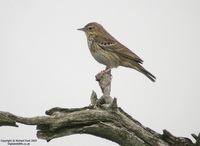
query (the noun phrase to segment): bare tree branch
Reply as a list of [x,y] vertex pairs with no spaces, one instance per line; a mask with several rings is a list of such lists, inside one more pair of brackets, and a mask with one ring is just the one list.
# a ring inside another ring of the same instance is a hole
[[110,96],[111,86],[111,78],[107,73],[102,76],[97,76],[96,78],[102,90],[103,94],[98,100],[96,93],[93,90],[91,97],[91,105],[81,108],[73,108],[69,109],[65,108],[60,108],[56,107],[46,111],[46,116],[40,116],[29,118],[17,116],[8,112],[0,111],[0,126],[13,126],[17,127],[16,123],[20,123],[28,125],[37,125],[37,137],[49,141],[56,138],[74,134],[89,134],[101,137],[112,141],[124,146],[144,145],[157,146],[169,146],[173,145],[186,146],[200,145],[200,134],[197,136],[194,134],[191,135],[196,139],[196,143],[192,143],[191,139],[180,137],[176,137],[166,130],[163,130],[163,134],[160,134],[144,126],[125,112],[119,107],[117,105],[117,98],[112,99]]

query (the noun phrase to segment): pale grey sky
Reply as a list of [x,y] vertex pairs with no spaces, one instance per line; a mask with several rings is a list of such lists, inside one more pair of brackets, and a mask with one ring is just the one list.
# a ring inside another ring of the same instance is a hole
[[[44,115],[45,111],[53,107],[73,108],[86,106],[90,104],[90,95],[94,89],[100,97],[101,91],[96,81],[94,76],[99,72],[105,68],[93,59],[89,51],[84,33],[76,30],[91,22],[97,22],[103,25],[109,33],[134,52],[144,60],[144,67],[157,77],[157,81],[153,83],[142,74],[132,69],[120,67],[112,70],[113,78],[111,96],[118,98],[118,105],[122,108],[134,118],[141,122],[143,125],[161,133],[163,129],[166,129],[176,136],[190,137],[192,140],[191,133],[199,134],[200,130],[200,120],[199,116],[200,112],[200,56],[200,2],[197,0],[170,0],[166,1],[154,0],[124,0],[123,2],[119,0],[103,0],[99,1],[87,0],[83,1],[79,0],[61,0],[57,1],[49,0],[0,0],[0,7],[0,110],[10,112],[17,115],[31,117]],[[55,139],[48,143],[44,140],[40,140],[36,143],[31,143],[31,145],[53,146],[58,144],[61,146],[67,145],[74,146],[78,145],[97,146],[116,146],[117,144],[100,138],[88,135],[76,135]],[[28,126],[19,124],[20,128],[6,127],[0,127],[0,139],[36,139],[36,133],[35,126]],[[0,145],[7,145],[5,142]]]

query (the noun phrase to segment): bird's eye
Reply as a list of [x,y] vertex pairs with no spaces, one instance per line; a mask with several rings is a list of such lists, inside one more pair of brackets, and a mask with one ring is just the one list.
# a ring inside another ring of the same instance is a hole
[[88,27],[88,30],[92,30],[94,28],[92,27]]

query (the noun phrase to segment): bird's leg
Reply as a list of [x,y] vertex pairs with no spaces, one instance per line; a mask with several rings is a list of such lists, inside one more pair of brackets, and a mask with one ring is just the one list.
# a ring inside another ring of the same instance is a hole
[[108,73],[110,76],[111,77],[112,77],[111,72],[112,67],[105,67],[107,68],[103,71],[102,71],[95,76],[106,74],[104,73]]
[[107,73],[112,77],[111,72],[112,67],[106,67],[106,69],[102,72]]

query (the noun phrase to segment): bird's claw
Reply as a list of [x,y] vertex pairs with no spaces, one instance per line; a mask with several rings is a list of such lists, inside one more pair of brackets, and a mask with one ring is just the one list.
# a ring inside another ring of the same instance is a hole
[[111,70],[106,70],[102,71],[95,76],[95,77],[99,76],[103,76],[102,75],[107,73],[109,75],[110,79],[112,79],[112,75],[110,71]]

